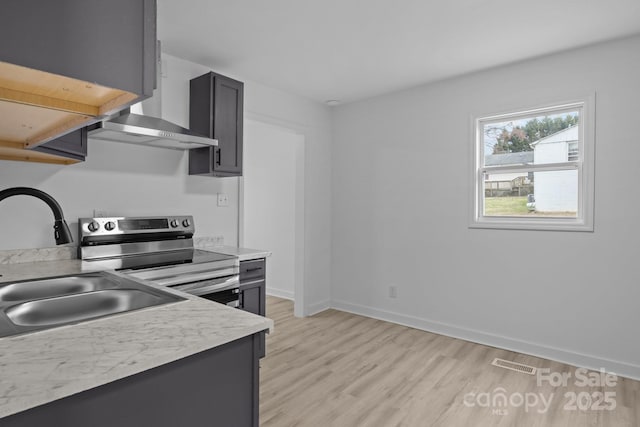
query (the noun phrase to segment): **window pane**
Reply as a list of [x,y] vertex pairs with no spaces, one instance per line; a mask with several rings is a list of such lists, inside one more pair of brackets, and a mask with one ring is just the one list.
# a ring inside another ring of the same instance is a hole
[[492,174],[484,173],[484,198],[483,215],[490,217],[559,217],[576,218],[578,202],[578,170],[562,170],[560,171],[542,171]]
[[488,121],[481,123],[485,166],[498,166],[532,164],[550,164],[568,161],[568,155],[573,160],[577,160],[579,155],[578,149],[579,131],[578,127],[580,110],[576,110],[557,114],[537,115],[493,122]]

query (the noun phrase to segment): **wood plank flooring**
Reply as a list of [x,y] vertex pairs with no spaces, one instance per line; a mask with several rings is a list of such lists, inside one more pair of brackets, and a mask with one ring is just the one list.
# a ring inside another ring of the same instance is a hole
[[[275,320],[275,332],[267,337],[267,356],[261,361],[260,419],[262,427],[313,426],[349,427],[354,426],[439,426],[443,427],[482,426],[616,426],[640,426],[640,382],[618,377],[615,387],[601,385],[582,386],[577,380],[575,367],[547,360],[451,338],[378,320],[329,309],[309,318],[294,318],[292,301],[267,297],[267,316]],[[571,373],[566,385],[553,386],[547,381],[539,381],[537,377],[489,365],[496,357],[550,370],[550,374]],[[616,404],[615,410],[604,409]]]

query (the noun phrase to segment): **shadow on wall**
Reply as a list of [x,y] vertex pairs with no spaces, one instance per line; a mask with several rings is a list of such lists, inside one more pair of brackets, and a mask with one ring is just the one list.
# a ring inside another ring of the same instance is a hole
[[218,202],[216,197],[217,193],[222,193],[227,194],[230,198],[229,203],[237,203],[237,196],[239,177],[224,177],[192,176],[187,175],[184,181],[183,192],[190,195],[212,195],[212,202],[214,205]]
[[169,175],[181,172],[181,164],[188,156],[186,151],[141,146],[130,144],[89,139],[87,160],[83,164],[79,164],[74,167],[90,169],[97,171],[122,172],[128,173],[150,175],[156,174],[161,175]]
[[224,178],[215,178],[204,176],[188,176],[188,151],[141,146],[132,144],[94,140],[90,140],[89,156],[85,164],[75,166],[98,172],[111,172],[124,174],[145,175],[139,179],[165,178],[175,176],[177,180],[183,182],[182,190],[184,194],[197,195],[214,195],[220,192],[230,193],[237,192],[237,178],[232,177]]
[[[61,204],[72,232],[77,229],[77,218],[94,216],[94,212],[103,212],[108,216],[136,216],[160,214],[194,214],[199,236],[224,235],[230,243],[236,242],[237,232],[237,201],[238,179],[188,176],[188,152],[139,146],[122,143],[89,140],[89,156],[86,162],[68,166],[9,161],[0,161],[0,189],[23,186],[32,187],[49,193]],[[51,236],[51,214],[46,205],[31,197],[12,197],[0,203],[0,249],[41,248],[54,246],[55,242]],[[216,193],[228,194],[229,206],[217,207]]]

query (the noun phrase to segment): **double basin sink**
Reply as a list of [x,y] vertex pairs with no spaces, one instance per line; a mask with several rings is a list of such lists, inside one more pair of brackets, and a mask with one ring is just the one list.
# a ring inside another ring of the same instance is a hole
[[99,272],[68,276],[0,284],[0,337],[8,336],[31,332],[84,321],[143,308],[181,301],[185,299],[174,294],[107,272]]

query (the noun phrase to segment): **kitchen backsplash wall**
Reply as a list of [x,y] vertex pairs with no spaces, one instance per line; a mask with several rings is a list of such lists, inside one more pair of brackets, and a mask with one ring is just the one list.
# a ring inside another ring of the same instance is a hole
[[[52,195],[60,204],[76,240],[78,217],[94,216],[94,210],[104,211],[108,216],[140,216],[158,214],[194,214],[197,235],[208,236],[223,236],[226,244],[235,245],[237,241],[237,208],[238,178],[214,179],[187,175],[188,156],[185,152],[90,140],[90,155],[85,163],[69,166],[62,166],[4,161],[0,161],[0,187],[26,186],[40,189]],[[55,246],[53,234],[53,216],[47,205],[38,199],[26,196],[14,196],[0,202],[0,249],[37,248]],[[229,194],[229,207],[217,207],[217,193]]]
[[76,258],[76,248],[67,245],[50,248],[18,249],[4,250],[0,250],[0,265],[5,264],[13,264],[38,261],[49,261],[70,260]]

